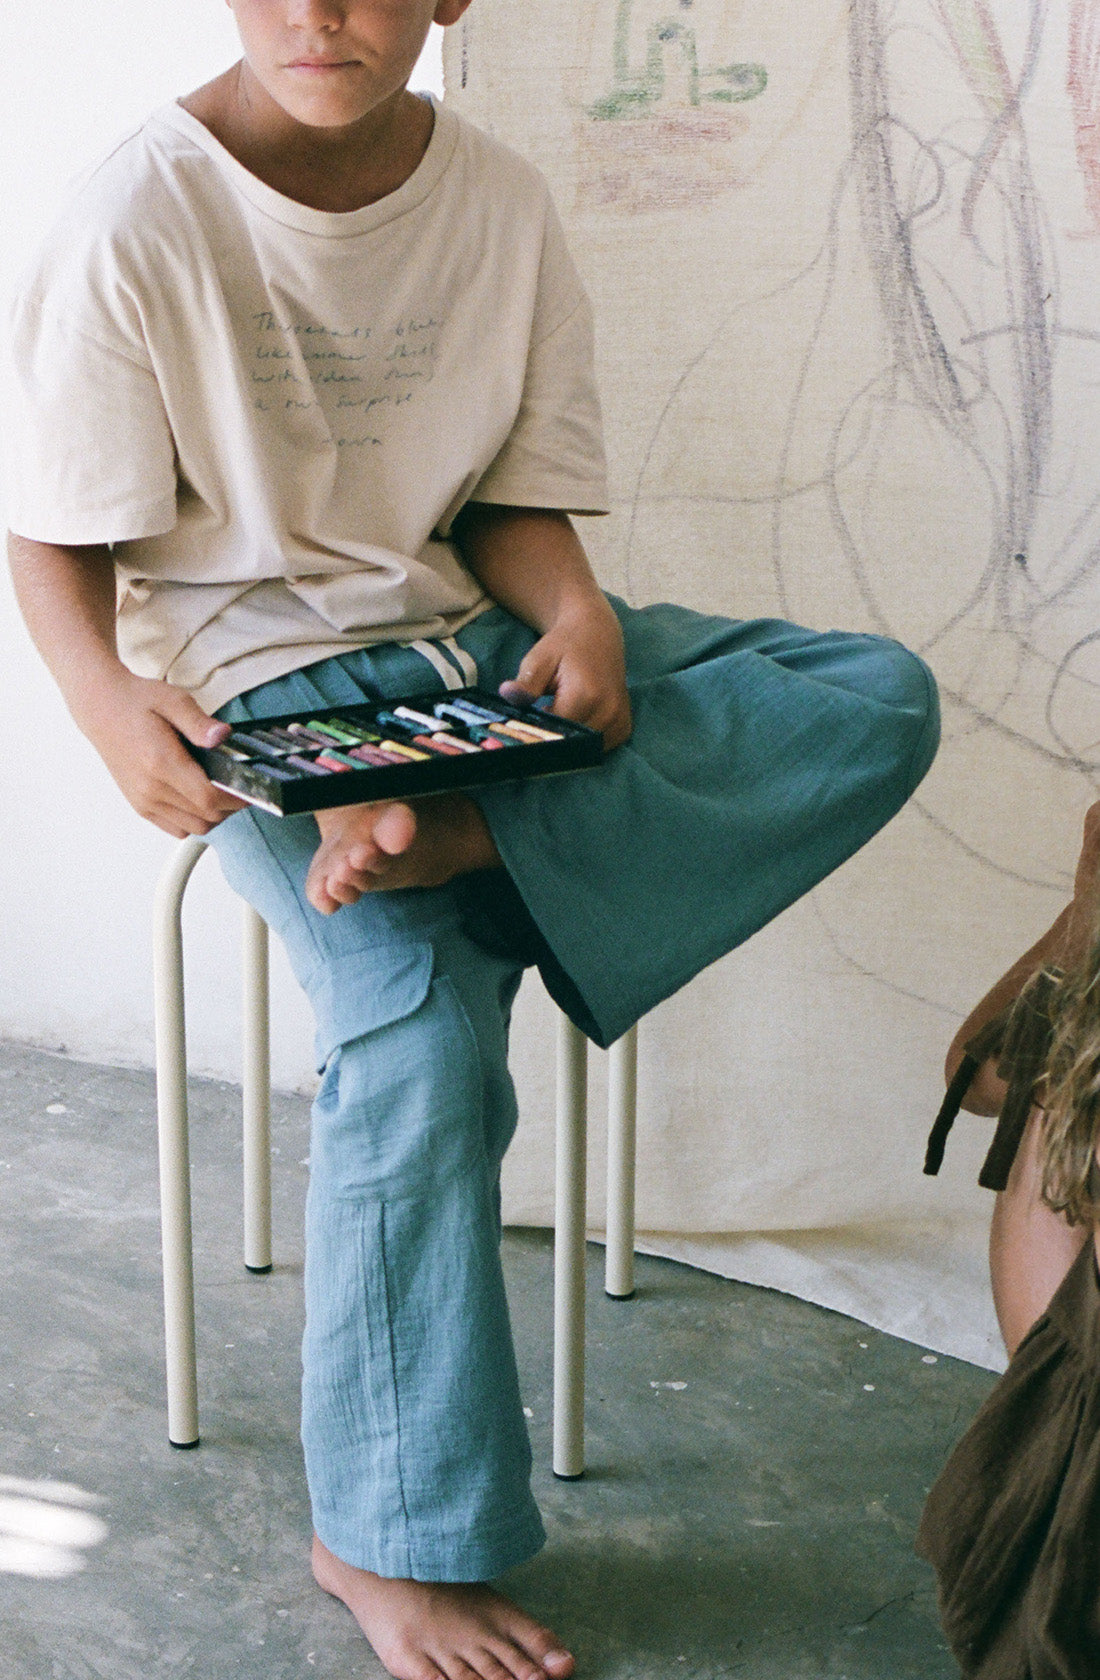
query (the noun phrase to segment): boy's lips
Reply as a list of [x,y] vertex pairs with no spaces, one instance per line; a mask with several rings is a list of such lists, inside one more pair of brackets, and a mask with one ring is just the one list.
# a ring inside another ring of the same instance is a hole
[[354,60],[344,60],[303,58],[291,62],[287,65],[287,69],[318,72],[334,71],[354,67],[359,63]]

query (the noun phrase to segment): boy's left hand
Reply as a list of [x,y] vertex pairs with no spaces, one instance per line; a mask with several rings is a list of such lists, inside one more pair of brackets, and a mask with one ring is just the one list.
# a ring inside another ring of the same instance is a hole
[[564,612],[538,640],[521,663],[514,680],[499,685],[502,697],[522,704],[548,693],[554,695],[553,713],[583,724],[603,734],[606,752],[626,742],[632,731],[631,705],[627,689],[622,631],[617,618],[603,594],[596,593],[587,601]]

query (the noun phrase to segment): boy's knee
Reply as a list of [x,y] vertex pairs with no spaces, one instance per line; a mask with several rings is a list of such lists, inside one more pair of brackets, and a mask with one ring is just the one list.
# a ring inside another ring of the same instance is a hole
[[899,697],[898,701],[908,721],[909,748],[906,768],[907,796],[915,790],[932,764],[940,743],[941,717],[938,689],[932,671],[921,658],[897,642],[887,642],[885,646],[892,650],[891,665]]
[[937,686],[930,668],[920,657],[893,638],[867,635],[853,638],[854,657],[850,674],[859,693],[881,706],[884,732],[890,746],[890,757],[901,783],[903,799],[908,797],[920,783],[934,759],[940,740],[940,710]]
[[410,1014],[340,1044],[330,1057],[314,1108],[311,1166],[314,1177],[324,1181],[329,1193],[390,1199],[407,1195],[423,1195],[465,1173],[487,1171],[485,1129],[486,1090],[481,1057],[472,1027],[446,976],[435,978],[422,1005]]

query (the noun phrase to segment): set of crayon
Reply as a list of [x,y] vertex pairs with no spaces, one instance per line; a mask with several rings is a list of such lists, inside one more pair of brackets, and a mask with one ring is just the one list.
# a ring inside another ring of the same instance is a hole
[[536,706],[518,706],[475,688],[251,720],[237,725],[219,747],[190,749],[216,785],[276,814],[293,814],[344,804],[409,797],[487,783],[578,769],[601,762],[602,737],[582,725],[549,714]]

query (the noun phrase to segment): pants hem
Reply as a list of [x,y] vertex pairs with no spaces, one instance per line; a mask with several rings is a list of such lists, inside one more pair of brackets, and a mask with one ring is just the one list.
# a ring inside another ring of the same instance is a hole
[[388,1579],[406,1579],[436,1583],[473,1583],[493,1580],[535,1556],[545,1544],[545,1531],[536,1510],[526,1522],[486,1534],[461,1536],[452,1544],[437,1542],[420,1550],[412,1546],[364,1546],[351,1540],[345,1545],[331,1532],[325,1534],[323,1521],[316,1524],[317,1535],[330,1552],[353,1567],[364,1569]]

